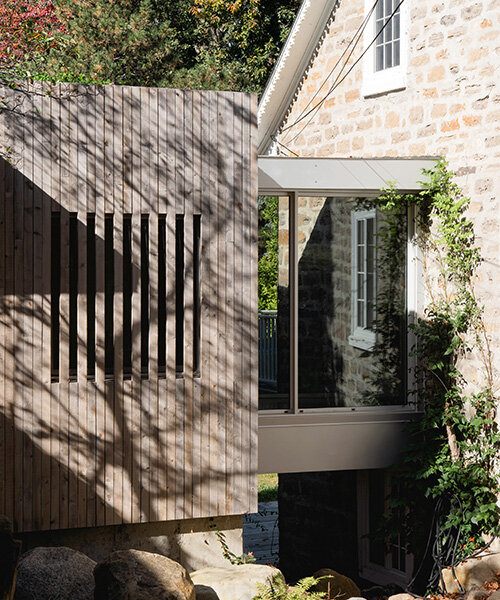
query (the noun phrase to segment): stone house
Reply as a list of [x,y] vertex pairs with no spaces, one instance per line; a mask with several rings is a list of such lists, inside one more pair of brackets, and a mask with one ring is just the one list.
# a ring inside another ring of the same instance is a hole
[[[484,260],[477,285],[492,346],[495,373],[500,369],[500,314],[496,285],[499,281],[500,181],[495,175],[500,163],[500,2],[465,2],[458,0],[378,0],[305,0],[259,103],[259,155],[318,158],[385,159],[445,156],[456,175],[457,183],[471,199],[470,213]],[[362,411],[367,422],[376,411],[389,418],[396,411],[404,421],[405,394],[374,406],[365,398],[373,341],[369,323],[375,274],[370,272],[370,242],[375,215],[355,211],[349,198],[307,197],[306,193],[297,200],[299,331],[299,408],[316,410],[315,415]],[[377,512],[383,511],[383,499],[391,484],[383,470],[364,470],[347,462],[316,473],[286,473],[280,477],[280,512],[282,564],[285,571],[300,576],[328,564],[356,575],[355,563],[363,576],[374,581],[407,581],[411,570],[411,557],[405,555],[402,541],[395,540],[390,554],[363,538]],[[417,273],[412,282],[407,275],[406,295],[407,309],[419,314],[425,304],[425,294]],[[463,373],[471,386],[478,382],[482,371],[473,354],[462,363]],[[288,198],[280,200],[280,236],[287,241]],[[280,279],[286,281],[289,268],[285,245],[280,243]],[[318,375],[309,379],[314,391],[300,385],[301,363],[304,373]],[[365,283],[362,291],[355,280],[358,274]],[[261,419],[270,419],[263,409]]]

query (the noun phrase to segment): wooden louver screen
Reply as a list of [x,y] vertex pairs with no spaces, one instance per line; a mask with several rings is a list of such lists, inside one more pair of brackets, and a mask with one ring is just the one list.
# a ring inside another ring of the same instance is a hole
[[[60,361],[66,361],[70,381],[78,381],[78,372],[89,380],[96,380],[96,352],[95,319],[96,293],[95,281],[98,256],[94,248],[102,246],[104,255],[104,346],[105,379],[110,380],[118,376],[129,380],[132,375],[132,312],[140,316],[140,366],[141,378],[148,379],[150,375],[151,311],[158,315],[155,359],[157,363],[155,371],[159,377],[166,377],[166,331],[168,306],[166,268],[167,263],[166,214],[158,217],[158,232],[149,232],[149,215],[141,214],[140,235],[135,249],[131,233],[132,215],[123,215],[122,228],[123,244],[122,256],[114,257],[114,214],[105,214],[104,240],[96,241],[94,213],[82,217],[71,213],[68,224],[69,256],[69,270],[68,355],[61,355],[61,320],[64,316],[61,311],[60,294],[62,280],[61,265],[61,225],[60,212],[53,212],[51,220],[51,288],[50,292],[51,314],[51,382],[60,382]],[[191,363],[193,377],[200,377],[201,316],[200,312],[201,266],[200,259],[201,215],[192,215],[192,249],[193,263],[190,275],[185,272],[184,215],[175,215],[175,256],[170,258],[175,262],[175,312],[172,316],[175,320],[175,354],[176,376],[181,379],[184,375],[185,351],[185,286],[189,285],[194,296],[187,301],[192,307],[192,337],[188,345],[193,354]],[[78,321],[87,321],[86,353],[86,373],[78,367]],[[79,245],[79,221],[82,228],[87,227],[86,237],[87,255],[79,260],[82,250]],[[115,327],[122,337],[121,354],[115,358]],[[133,292],[132,283],[134,269],[138,269],[139,292]],[[151,269],[157,269],[157,289],[150,289]],[[119,323],[114,313],[116,302],[122,302]],[[85,292],[79,284],[79,277],[86,277],[87,284]],[[150,261],[150,238],[154,250],[154,262]],[[79,294],[85,294],[85,302],[78,303]],[[187,276],[193,279],[188,285]],[[79,310],[84,310],[86,314],[79,314]],[[119,296],[115,303],[115,293]]]
[[9,159],[0,159],[0,460],[0,513],[9,516],[20,531],[156,521],[241,513],[256,510],[256,255],[256,204],[255,97],[245,94],[116,87],[57,86],[50,90],[39,85],[24,92],[1,90],[13,110],[0,110],[0,148]]

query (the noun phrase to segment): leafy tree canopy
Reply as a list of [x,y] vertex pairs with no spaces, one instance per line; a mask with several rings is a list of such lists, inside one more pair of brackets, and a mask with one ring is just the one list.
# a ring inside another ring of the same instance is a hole
[[231,89],[245,91],[261,91],[287,34],[299,5],[298,0],[210,0],[5,0],[0,9],[0,69],[6,74],[58,81],[66,81],[212,89]]

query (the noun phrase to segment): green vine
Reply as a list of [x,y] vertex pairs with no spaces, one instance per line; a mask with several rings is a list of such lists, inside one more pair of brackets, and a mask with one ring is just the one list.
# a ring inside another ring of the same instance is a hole
[[[381,279],[388,282],[377,296],[377,330],[378,362],[373,381],[381,394],[396,392],[398,355],[395,333],[404,311],[397,298],[405,263],[403,250],[407,236],[405,218],[409,206],[414,205],[416,232],[415,242],[420,248],[428,302],[423,314],[410,325],[416,341],[412,353],[416,358],[415,389],[410,391],[423,416],[410,426],[408,447],[403,466],[396,474],[402,494],[393,506],[392,516],[401,518],[401,506],[408,507],[405,526],[407,535],[420,543],[419,536],[425,530],[422,525],[429,522],[429,507],[445,498],[447,510],[440,524],[440,534],[444,540],[452,530],[460,532],[458,560],[480,544],[481,534],[494,534],[498,531],[500,514],[496,496],[500,487],[498,460],[500,453],[500,434],[497,416],[498,399],[495,393],[491,349],[483,317],[483,307],[476,298],[474,287],[477,270],[483,260],[476,245],[473,225],[467,215],[470,201],[455,183],[445,161],[441,159],[434,169],[423,172],[428,178],[419,194],[401,194],[389,188],[376,200],[363,201],[362,205],[375,207],[382,220],[378,234],[377,268],[381,271]],[[481,361],[481,377],[473,392],[461,369],[464,357]]]
[[255,563],[256,559],[251,552],[247,554],[245,553],[238,555],[234,554],[230,549],[225,537],[225,535],[221,530],[215,529],[215,534],[218,540],[221,545],[223,557],[229,561],[233,565],[239,565],[251,563]]

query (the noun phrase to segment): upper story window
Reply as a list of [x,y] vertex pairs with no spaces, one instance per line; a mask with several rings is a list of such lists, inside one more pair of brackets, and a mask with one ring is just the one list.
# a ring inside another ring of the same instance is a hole
[[363,95],[368,96],[406,88],[407,48],[407,13],[405,3],[401,3],[401,0],[378,0],[374,8],[373,0],[365,0],[365,14],[370,15],[370,21],[365,29],[364,40],[364,46],[368,49],[364,59],[363,84]]

